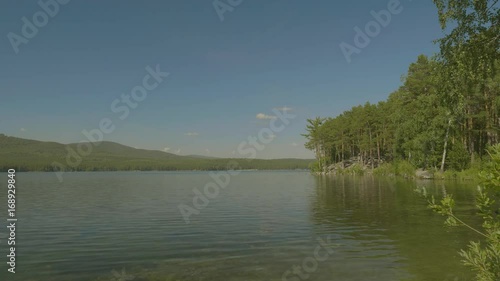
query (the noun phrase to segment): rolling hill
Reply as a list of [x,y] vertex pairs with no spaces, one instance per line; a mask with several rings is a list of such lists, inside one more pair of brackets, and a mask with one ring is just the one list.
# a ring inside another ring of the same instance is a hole
[[[283,170],[288,169],[307,169],[312,160],[302,159],[274,159],[270,160],[256,159],[229,159],[194,156],[182,156],[161,151],[138,149],[113,142],[85,143],[78,148],[78,144],[64,144],[53,142],[48,142],[11,137],[0,134],[0,170],[4,171],[13,168],[19,171],[55,171],[59,170],[74,171],[105,171],[128,170],[141,170],[145,171],[158,170],[226,170],[229,161],[236,161],[241,169]],[[90,153],[86,153],[84,149],[91,147]]]

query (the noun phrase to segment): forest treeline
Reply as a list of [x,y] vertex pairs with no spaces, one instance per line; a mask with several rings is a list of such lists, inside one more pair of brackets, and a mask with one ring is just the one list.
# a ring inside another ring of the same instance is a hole
[[137,149],[112,142],[102,142],[95,146],[91,153],[86,156],[81,156],[79,161],[76,157],[80,157],[67,151],[78,151],[77,144],[63,144],[52,142],[47,142],[11,137],[0,134],[0,171],[11,169],[18,171],[145,171],[171,171],[194,170],[222,170],[233,169],[284,170],[307,169],[312,160],[304,159],[239,159],[211,158],[192,156],[182,156],[160,151]]
[[335,117],[309,119],[305,135],[308,140],[305,147],[315,152],[316,162],[312,169],[323,172],[332,164],[354,159],[360,163],[372,168],[381,163],[402,160],[410,162],[416,168],[443,170],[448,169],[461,170],[466,169],[479,162],[487,154],[486,148],[499,142],[500,114],[500,19],[497,1],[434,0],[438,10],[439,20],[444,31],[450,23],[456,26],[448,35],[436,42],[440,44],[440,53],[430,57],[421,54],[409,67],[402,79],[402,86],[394,92],[384,101],[355,106]]

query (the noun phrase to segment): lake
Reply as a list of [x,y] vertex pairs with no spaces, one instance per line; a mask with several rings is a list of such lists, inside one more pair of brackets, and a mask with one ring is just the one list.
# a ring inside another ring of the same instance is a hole
[[[455,212],[466,221],[477,224],[473,217],[475,185],[469,182],[409,181],[366,176],[360,177],[345,176],[341,177],[317,176],[301,171],[245,171],[230,177],[229,185],[201,203],[204,207],[198,209],[193,205],[194,189],[203,190],[205,185],[215,181],[207,172],[112,172],[66,173],[62,184],[53,173],[17,173],[16,274],[7,273],[7,242],[1,238],[0,280],[44,281],[95,280],[218,280],[291,280],[386,281],[397,280],[454,281],[471,279],[471,275],[461,263],[458,251],[472,239],[480,239],[465,228],[446,228],[443,224],[444,218],[427,209],[427,202],[413,190],[418,187],[425,187],[429,194],[453,193],[461,207]],[[0,197],[1,207],[7,202],[7,174],[0,175],[2,190]],[[187,223],[179,208],[180,204],[186,210],[194,210]],[[5,206],[0,212],[1,223],[5,226],[7,211]]]

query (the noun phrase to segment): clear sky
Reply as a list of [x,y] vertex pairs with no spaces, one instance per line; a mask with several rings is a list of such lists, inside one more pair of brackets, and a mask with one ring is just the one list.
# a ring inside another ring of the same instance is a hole
[[[38,19],[41,26],[35,35],[18,44],[16,54],[8,36],[11,32],[22,37],[23,16],[33,23],[33,16],[42,9],[36,1],[1,1],[0,6],[0,133],[18,137],[67,143],[86,140],[81,131],[99,128],[100,119],[109,118],[116,127],[113,132],[104,135],[104,139],[139,148],[163,150],[175,153],[231,157],[240,143],[268,126],[273,114],[272,109],[287,106],[295,117],[257,157],[262,158],[312,158],[313,154],[304,148],[303,134],[307,118],[318,116],[334,116],[358,104],[383,100],[402,83],[400,78],[419,54],[431,55],[439,50],[432,41],[443,36],[438,24],[436,9],[431,0],[401,0],[402,13],[392,15],[390,22],[348,63],[339,46],[343,41],[354,46],[355,27],[365,28],[366,24],[374,19],[370,12],[387,9],[389,0],[356,0],[344,1],[322,0],[245,0],[220,18],[211,0],[169,0],[129,1],[125,0],[93,1],[72,0],[51,15],[43,26],[43,15]],[[156,67],[171,74],[122,120],[111,109],[112,102],[141,84],[147,73],[146,66]]]

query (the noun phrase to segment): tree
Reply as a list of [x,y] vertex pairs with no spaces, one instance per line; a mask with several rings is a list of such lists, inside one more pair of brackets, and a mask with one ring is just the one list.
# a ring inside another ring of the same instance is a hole
[[319,164],[319,169],[322,170],[323,168],[321,159],[323,156],[323,149],[322,145],[323,141],[320,135],[320,128],[324,121],[324,119],[319,117],[314,118],[316,119],[307,119],[308,125],[306,126],[307,134],[303,134],[302,136],[306,137],[308,140],[305,145],[306,148],[314,151]]
[[463,141],[468,148],[470,154],[473,158],[475,153],[481,153],[486,143],[490,145],[497,142],[498,136],[498,131],[493,129],[499,125],[498,119],[491,118],[499,108],[492,103],[498,95],[498,91],[492,91],[488,83],[497,73],[500,56],[500,6],[498,0],[433,0],[437,7],[441,26],[444,31],[450,24],[457,26],[444,37],[436,41],[440,44],[440,59],[445,66],[446,80],[449,86],[447,94],[450,105],[460,111],[457,115],[464,119],[463,128],[466,134]]

